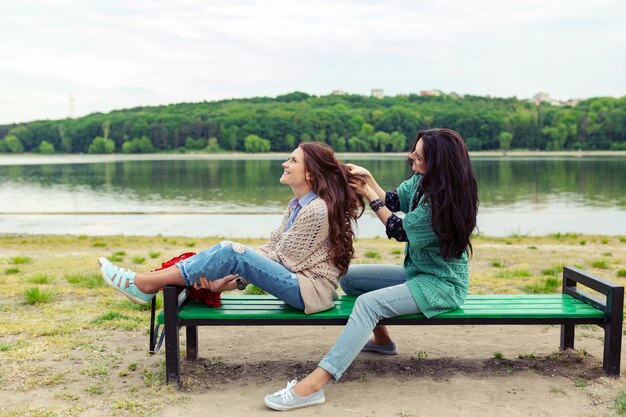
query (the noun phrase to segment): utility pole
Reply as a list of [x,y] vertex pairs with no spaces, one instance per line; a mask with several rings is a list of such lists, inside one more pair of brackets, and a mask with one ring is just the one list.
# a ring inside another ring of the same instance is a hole
[[69,101],[69,118],[74,118],[74,105],[75,99],[72,92],[71,94],[70,92]]

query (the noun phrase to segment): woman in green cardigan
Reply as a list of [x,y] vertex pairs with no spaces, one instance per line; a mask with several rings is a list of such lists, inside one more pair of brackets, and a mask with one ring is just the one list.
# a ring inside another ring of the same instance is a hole
[[[332,379],[338,380],[361,350],[385,354],[396,354],[397,350],[385,327],[376,325],[382,319],[408,314],[422,313],[428,318],[458,308],[465,300],[468,290],[468,256],[472,250],[470,237],[475,228],[478,205],[477,186],[466,147],[460,134],[450,129],[434,129],[419,132],[409,155],[409,162],[413,175],[394,191],[385,193],[366,168],[348,164],[352,173],[363,176],[366,180],[365,185],[352,185],[360,194],[367,198],[373,211],[385,226],[388,237],[406,243],[404,265],[352,265],[340,283],[346,294],[359,295],[347,324],[336,343],[314,371],[301,381],[292,381],[283,389],[265,397],[267,407],[279,410],[287,410],[325,403],[323,387]],[[398,210],[405,213],[404,219],[394,215]]]

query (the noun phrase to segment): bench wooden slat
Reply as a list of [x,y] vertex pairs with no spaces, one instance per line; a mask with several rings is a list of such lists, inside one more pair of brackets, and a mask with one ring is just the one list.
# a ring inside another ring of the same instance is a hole
[[[506,294],[501,297],[492,295],[487,297],[480,295],[469,296],[465,304],[460,308],[454,311],[438,315],[437,319],[524,318],[602,318],[604,313],[590,305],[567,294],[550,294],[538,295],[520,294],[514,295]],[[271,296],[222,296],[222,308],[209,308],[195,301],[191,301],[180,311],[179,316],[181,320],[206,319],[224,320],[255,319],[307,319],[313,322],[317,319],[347,319],[352,311],[356,297],[350,296],[344,296],[337,300],[333,309],[311,315],[307,315],[300,311],[285,304],[281,301]],[[424,318],[422,314],[403,316],[399,318]],[[163,312],[158,317],[159,323],[163,323]]]

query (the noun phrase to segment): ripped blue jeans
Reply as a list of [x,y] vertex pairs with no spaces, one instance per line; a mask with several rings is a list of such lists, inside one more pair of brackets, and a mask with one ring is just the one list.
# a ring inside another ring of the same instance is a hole
[[223,241],[218,244],[191,257],[181,261],[176,264],[185,282],[189,286],[199,282],[200,277],[204,277],[210,281],[218,279],[230,274],[239,274],[242,278],[297,309],[304,310],[304,303],[300,293],[297,275],[289,270],[285,266],[266,257],[243,245],[227,241]]

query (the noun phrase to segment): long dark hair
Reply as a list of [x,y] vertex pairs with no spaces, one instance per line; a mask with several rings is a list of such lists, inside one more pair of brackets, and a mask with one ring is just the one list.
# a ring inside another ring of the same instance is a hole
[[430,205],[432,213],[432,226],[439,239],[441,256],[445,259],[458,258],[466,251],[472,255],[471,235],[476,227],[476,220],[479,202],[476,182],[465,143],[459,133],[450,129],[443,128],[418,132],[412,151],[414,151],[418,141],[423,140],[423,149],[426,169],[421,184],[424,194],[425,201]]
[[306,142],[299,145],[304,153],[304,163],[307,171],[311,177],[309,184],[311,188],[320,198],[326,202],[330,229],[329,234],[332,261],[341,271],[342,276],[347,272],[350,261],[354,255],[353,241],[354,235],[352,222],[362,215],[365,206],[363,200],[349,184],[355,181],[364,182],[363,178],[357,178],[351,174],[346,166],[337,160],[332,149],[326,144],[315,142]]

